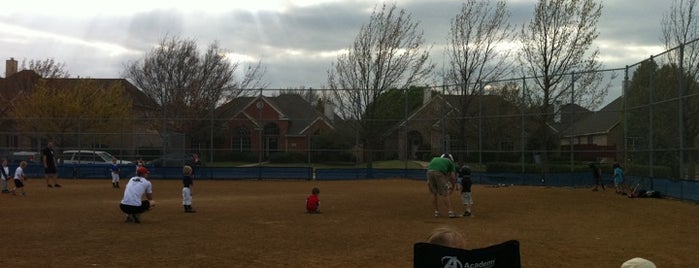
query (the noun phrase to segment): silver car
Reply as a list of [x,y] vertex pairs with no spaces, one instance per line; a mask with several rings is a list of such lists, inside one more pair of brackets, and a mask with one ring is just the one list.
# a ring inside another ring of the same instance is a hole
[[[107,152],[103,151],[87,150],[66,150],[61,154],[59,162],[66,164],[112,164],[112,160],[113,156]],[[121,160],[117,160],[116,164],[131,164],[130,161]]]

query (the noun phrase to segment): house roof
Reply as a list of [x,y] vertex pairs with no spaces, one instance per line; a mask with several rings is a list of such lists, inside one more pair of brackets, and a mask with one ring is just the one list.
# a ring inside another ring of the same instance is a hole
[[[216,114],[220,118],[232,118],[244,113],[246,109],[252,105],[256,105],[258,100],[262,100],[278,113],[280,120],[287,120],[289,123],[288,135],[303,135],[312,124],[320,120],[332,127],[329,120],[323,114],[316,110],[314,106],[297,94],[279,94],[281,95],[269,97],[265,96],[251,97],[238,97],[223,105],[218,108]],[[255,115],[248,115],[243,115],[250,118],[255,118]]]
[[11,100],[16,96],[22,92],[32,90],[36,87],[38,82],[43,79],[50,84],[61,84],[69,88],[71,84],[79,82],[89,81],[97,84],[97,86],[103,89],[107,87],[114,82],[123,87],[125,93],[133,99],[134,108],[151,109],[155,108],[158,104],[126,79],[118,78],[97,79],[93,78],[42,78],[35,72],[31,70],[23,70],[13,74],[6,78],[0,78],[0,97],[6,100]]
[[136,108],[148,108],[153,109],[158,105],[153,99],[149,97],[142,91],[125,79],[119,78],[50,78],[46,79],[49,84],[58,83],[70,87],[70,85],[80,82],[88,82],[95,83],[99,88],[104,89],[108,88],[111,84],[116,84],[124,89],[124,93],[133,99],[133,106]]
[[598,111],[593,112],[583,119],[574,124],[571,128],[563,132],[563,137],[578,136],[608,133],[613,128],[620,123],[620,118],[623,107],[623,101],[622,97],[619,97]]

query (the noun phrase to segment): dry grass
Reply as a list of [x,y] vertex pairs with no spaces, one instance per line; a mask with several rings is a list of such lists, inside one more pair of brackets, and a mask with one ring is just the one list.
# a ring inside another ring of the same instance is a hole
[[[48,189],[40,178],[27,181],[27,196],[0,195],[0,220],[2,244],[0,267],[410,267],[412,263],[412,244],[423,240],[437,226],[448,225],[461,230],[467,238],[469,247],[480,247],[516,238],[521,242],[523,267],[618,267],[624,260],[639,256],[652,260],[660,267],[699,267],[695,252],[699,245],[699,208],[693,203],[659,199],[629,199],[610,192],[593,192],[588,189],[521,187],[488,188],[478,185],[474,186],[474,218],[433,218],[425,182],[410,180],[325,181],[197,181],[194,190],[194,207],[199,213],[187,214],[182,212],[179,180],[154,180],[154,194],[159,206],[142,216],[142,224],[127,224],[117,206],[123,191],[111,188],[110,180],[63,180],[64,189]],[[323,213],[318,215],[303,214],[305,198],[313,186],[319,186]]]

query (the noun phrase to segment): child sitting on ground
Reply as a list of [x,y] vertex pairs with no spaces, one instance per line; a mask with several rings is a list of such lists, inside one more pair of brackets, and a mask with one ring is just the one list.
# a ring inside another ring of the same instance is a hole
[[320,204],[318,195],[320,191],[318,187],[313,187],[311,195],[310,194],[307,198],[306,207],[306,212],[309,213],[320,213]]

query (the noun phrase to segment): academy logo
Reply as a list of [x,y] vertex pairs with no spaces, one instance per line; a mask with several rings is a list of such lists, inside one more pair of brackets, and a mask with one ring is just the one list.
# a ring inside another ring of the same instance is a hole
[[495,260],[482,261],[477,263],[469,263],[467,262],[462,264],[460,260],[457,257],[453,256],[444,256],[441,260],[442,263],[444,268],[490,268],[494,267],[495,263]]

